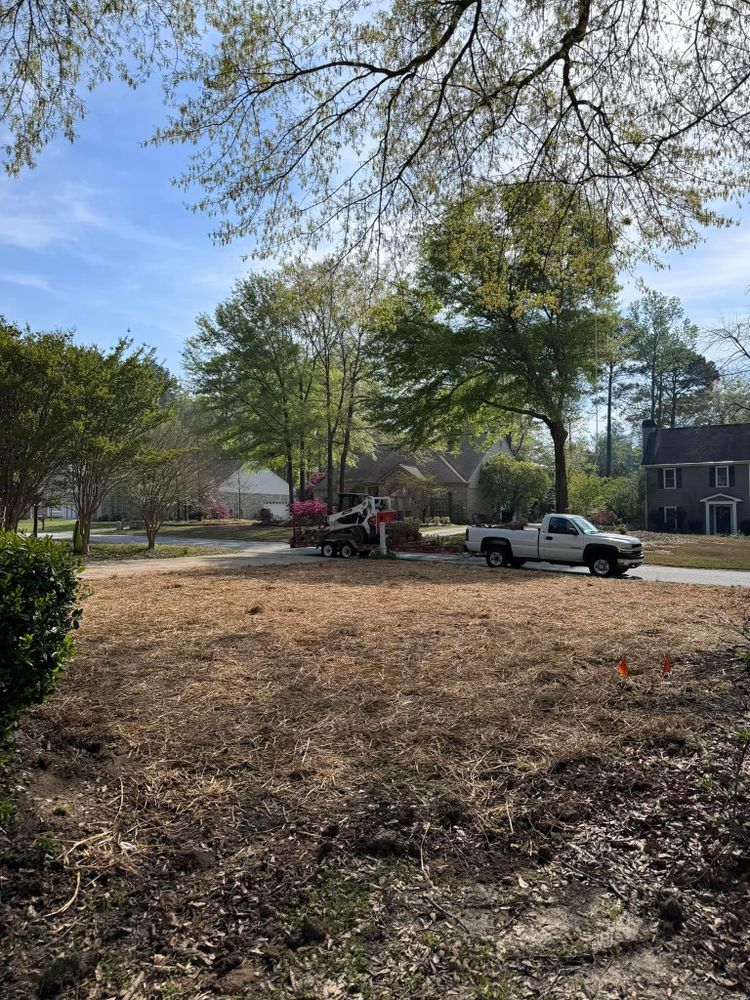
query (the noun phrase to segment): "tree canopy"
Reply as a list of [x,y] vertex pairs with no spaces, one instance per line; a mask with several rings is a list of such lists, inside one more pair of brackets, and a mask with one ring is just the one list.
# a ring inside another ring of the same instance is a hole
[[105,0],[80,0],[74,3],[61,3],[56,0],[10,0],[0,6],[0,121],[3,125],[2,162],[10,174],[32,165],[40,151],[58,132],[73,141],[76,127],[85,112],[85,91],[115,75],[133,86],[155,67],[165,69],[174,62],[175,53],[195,31],[195,12],[192,0],[151,0],[110,3]]
[[728,0],[673,4],[632,0],[604,3],[593,0],[478,0],[291,0],[278,4],[227,0],[207,11],[207,20],[217,39],[212,49],[195,48],[192,60],[174,76],[178,108],[159,139],[197,144],[196,155],[184,181],[205,187],[200,205],[221,215],[219,234],[223,240],[261,231],[266,250],[277,250],[279,237],[323,238],[332,228],[350,243],[377,240],[394,228],[433,216],[446,192],[460,198],[479,176],[492,183],[549,182],[584,193],[632,237],[681,245],[692,238],[692,226],[717,218],[708,205],[746,189],[749,151],[750,25],[744,3]]
[[533,502],[545,500],[551,484],[550,478],[542,467],[534,463],[518,460],[499,452],[484,463],[480,475],[480,485],[483,492],[493,505],[492,515],[502,517],[504,513],[513,516],[526,517]]
[[636,377],[627,395],[633,408],[632,415],[637,422],[647,417],[656,420],[660,426],[674,427],[690,422],[691,415],[699,413],[709,391],[720,377],[716,365],[696,350],[699,329],[686,317],[680,300],[651,290],[643,298],[632,304],[628,313],[628,322],[631,329],[631,350],[632,370]]
[[167,394],[172,382],[168,373],[155,362],[154,353],[143,348],[132,350],[130,341],[122,339],[108,352],[96,347],[72,346],[66,361],[66,438],[65,459],[62,479],[74,502],[79,520],[83,555],[87,554],[92,520],[101,503],[111,490],[124,482],[149,432],[167,417]]
[[15,529],[26,508],[49,496],[53,478],[61,470],[66,442],[66,390],[65,367],[70,348],[70,338],[63,334],[37,334],[8,325],[0,317],[0,515],[0,528]]
[[186,365],[196,388],[215,416],[217,431],[227,452],[257,465],[268,465],[284,473],[292,503],[296,482],[303,496],[310,472],[327,471],[329,503],[333,499],[336,483],[352,454],[371,448],[372,435],[362,418],[360,404],[367,367],[364,354],[366,296],[358,294],[359,276],[347,269],[332,275],[325,267],[294,265],[265,274],[253,274],[238,283],[229,299],[219,305],[212,316],[203,315],[198,318],[199,332],[187,342]]
[[382,390],[372,404],[386,430],[421,446],[468,422],[480,425],[505,414],[521,414],[541,421],[550,432],[555,450],[557,509],[567,506],[566,442],[569,415],[596,376],[596,343],[599,326],[604,327],[615,286],[612,250],[605,223],[574,198],[550,187],[523,187],[485,193],[449,208],[440,224],[433,227],[423,245],[418,281],[380,309],[380,333],[373,345]]

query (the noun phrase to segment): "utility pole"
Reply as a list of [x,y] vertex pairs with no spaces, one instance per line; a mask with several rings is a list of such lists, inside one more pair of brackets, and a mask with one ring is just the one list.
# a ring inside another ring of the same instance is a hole
[[613,392],[614,362],[611,358],[608,363],[607,409],[606,436],[605,473],[606,478],[611,478],[612,460],[612,398]]

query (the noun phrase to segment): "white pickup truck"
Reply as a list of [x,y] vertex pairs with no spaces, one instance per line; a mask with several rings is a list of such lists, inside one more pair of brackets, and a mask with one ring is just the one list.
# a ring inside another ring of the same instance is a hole
[[511,566],[517,568],[527,562],[538,561],[572,566],[587,565],[592,575],[600,577],[620,576],[643,563],[641,540],[636,537],[614,533],[601,532],[583,517],[567,514],[547,514],[541,523],[516,530],[494,527],[471,527],[466,530],[465,550],[472,555],[484,555],[489,567]]

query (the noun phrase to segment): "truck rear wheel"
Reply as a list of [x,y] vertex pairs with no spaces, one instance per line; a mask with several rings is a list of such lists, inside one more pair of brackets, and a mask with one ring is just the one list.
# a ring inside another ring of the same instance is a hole
[[593,557],[589,563],[589,570],[592,575],[602,578],[614,575],[616,567],[616,563],[613,557],[606,554],[600,554]]
[[504,546],[500,547],[494,547],[487,550],[485,554],[486,563],[491,568],[498,568],[507,566],[511,564],[511,556],[508,548]]

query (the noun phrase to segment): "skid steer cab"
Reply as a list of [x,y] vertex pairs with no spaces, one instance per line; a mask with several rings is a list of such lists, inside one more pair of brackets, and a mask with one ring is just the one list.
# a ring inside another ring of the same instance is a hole
[[353,493],[343,493],[339,495],[338,511],[328,516],[326,525],[321,528],[318,543],[322,555],[328,558],[336,556],[347,558],[354,556],[366,557],[380,545],[381,526],[398,519],[398,513],[392,510],[390,497],[382,497]]

